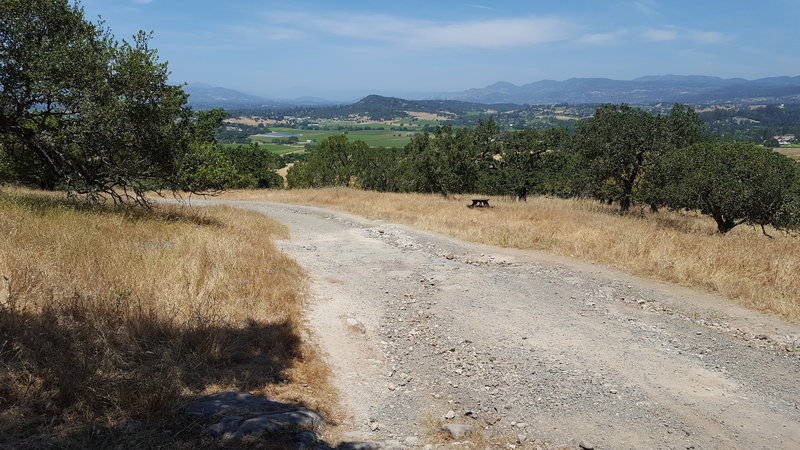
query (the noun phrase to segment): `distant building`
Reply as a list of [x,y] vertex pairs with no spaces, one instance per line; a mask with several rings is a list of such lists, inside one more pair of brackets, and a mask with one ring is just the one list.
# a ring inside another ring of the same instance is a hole
[[793,134],[787,134],[785,135],[773,136],[774,138],[778,143],[778,144],[782,146],[786,145],[790,145],[794,144],[796,140],[796,136]]

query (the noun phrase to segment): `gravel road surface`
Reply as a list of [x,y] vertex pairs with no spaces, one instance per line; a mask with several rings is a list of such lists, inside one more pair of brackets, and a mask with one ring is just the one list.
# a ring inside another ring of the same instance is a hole
[[[695,448],[800,449],[800,326],[738,307],[714,295],[634,277],[609,268],[539,253],[478,245],[400,225],[371,220],[319,208],[269,203],[216,201],[261,212],[291,227],[291,238],[279,245],[310,272],[313,294],[308,319],[333,370],[348,418],[337,428],[345,441],[373,441],[398,448],[497,446],[507,448]],[[442,441],[436,432],[445,422],[473,426],[474,434]],[[483,213],[465,208],[464,214]]]

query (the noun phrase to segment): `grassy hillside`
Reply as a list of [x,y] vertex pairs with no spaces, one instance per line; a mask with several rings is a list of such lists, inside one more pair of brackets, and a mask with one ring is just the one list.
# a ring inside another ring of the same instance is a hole
[[314,190],[270,191],[237,191],[226,194],[223,198],[291,202],[325,206],[373,218],[408,224],[424,229],[449,234],[465,240],[506,247],[542,250],[551,253],[609,265],[636,274],[718,292],[747,307],[776,314],[800,323],[800,238],[774,232],[775,239],[766,238],[759,230],[741,226],[725,235],[717,234],[713,221],[704,216],[666,212],[633,214],[620,217],[617,208],[586,200],[569,200],[540,197],[523,202],[514,202],[499,198],[490,201],[498,207],[490,209],[466,209],[470,197],[466,195],[441,196],[422,194],[391,194],[340,188]]
[[[185,423],[176,412],[193,395],[230,390],[245,390],[279,399],[298,402],[330,412],[333,401],[325,367],[315,350],[305,343],[302,305],[306,287],[303,270],[274,247],[273,239],[287,236],[285,227],[261,215],[229,208],[191,209],[158,205],[152,212],[87,207],[63,199],[0,191],[0,447],[113,448],[172,446],[194,448],[203,444],[192,423]],[[131,426],[137,433],[124,433]]]

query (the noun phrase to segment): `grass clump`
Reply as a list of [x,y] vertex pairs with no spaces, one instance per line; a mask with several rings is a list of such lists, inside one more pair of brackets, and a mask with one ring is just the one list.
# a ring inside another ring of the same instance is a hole
[[303,269],[276,249],[272,241],[288,234],[283,226],[259,214],[223,207],[195,210],[174,206],[156,206],[152,211],[93,207],[59,198],[0,192],[0,446],[35,447],[177,446],[190,448],[202,444],[202,438],[178,413],[182,404],[194,395],[230,390],[244,390],[329,411],[334,401],[324,365],[314,349],[304,342],[303,301],[306,285]]

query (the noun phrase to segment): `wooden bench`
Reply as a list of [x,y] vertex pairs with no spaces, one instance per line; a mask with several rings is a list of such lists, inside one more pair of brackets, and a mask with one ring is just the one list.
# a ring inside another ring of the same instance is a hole
[[491,207],[489,204],[489,199],[472,199],[472,203],[471,205],[467,205],[468,208],[473,208],[477,207],[481,208],[486,207]]

